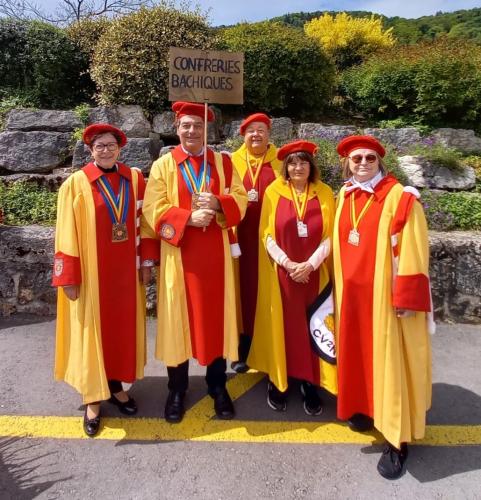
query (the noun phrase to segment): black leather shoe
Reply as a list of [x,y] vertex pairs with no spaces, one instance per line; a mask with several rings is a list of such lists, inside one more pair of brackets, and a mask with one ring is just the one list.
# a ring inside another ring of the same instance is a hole
[[214,407],[216,414],[219,419],[228,420],[232,419],[235,414],[234,406],[232,401],[226,389],[224,388],[219,388],[214,391],[209,393],[214,400]]
[[184,402],[185,393],[177,391],[169,391],[165,407],[164,415],[167,422],[172,423],[177,423],[181,422],[185,413]]
[[372,418],[364,414],[360,413],[356,413],[349,418],[348,422],[349,428],[355,432],[365,432],[370,431],[374,429],[374,422]]
[[310,416],[316,416],[321,414],[323,410],[322,400],[319,395],[316,387],[312,384],[306,381],[302,381],[300,386],[300,390],[303,397],[303,405],[305,413]]
[[408,453],[407,444],[402,442],[400,451],[389,443],[386,443],[382,454],[377,466],[377,469],[380,475],[387,479],[393,480],[399,478],[403,472],[403,466],[407,458]]
[[235,361],[231,363],[231,369],[237,373],[242,374],[242,373],[246,373],[249,369],[249,366],[245,363],[247,362],[242,361],[238,360],[240,361]]
[[135,400],[129,396],[129,397],[127,402],[122,402],[116,398],[116,396],[112,394],[108,401],[109,403],[114,404],[118,408],[120,412],[126,415],[135,415],[138,410]]
[[83,428],[86,435],[90,437],[94,437],[98,432],[100,427],[100,412],[98,416],[91,419],[90,420],[87,416],[87,409],[88,405],[85,405],[85,408],[83,424]]
[[283,412],[286,411],[287,405],[287,391],[283,392],[279,391],[273,383],[269,381],[267,387],[267,403],[269,407],[275,411]]

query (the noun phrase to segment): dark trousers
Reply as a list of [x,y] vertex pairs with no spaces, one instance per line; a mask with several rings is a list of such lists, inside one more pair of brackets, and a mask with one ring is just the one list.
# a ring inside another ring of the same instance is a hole
[[108,380],[108,383],[109,389],[111,393],[112,394],[120,392],[124,389],[123,388],[121,381],[115,380]]
[[239,337],[238,353],[239,361],[245,363],[247,360],[248,355],[250,350],[252,339],[250,336],[243,333],[241,333]]
[[[208,391],[211,395],[224,388],[226,383],[226,360],[220,356],[207,366],[205,379],[208,387]],[[168,389],[172,391],[181,392],[186,392],[188,388],[188,379],[189,362],[188,360],[175,367],[167,367],[168,375]]]

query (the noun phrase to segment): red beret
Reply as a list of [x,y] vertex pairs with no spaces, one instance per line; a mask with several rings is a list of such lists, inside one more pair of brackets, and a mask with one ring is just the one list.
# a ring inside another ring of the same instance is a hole
[[269,130],[271,127],[272,121],[266,114],[262,113],[254,113],[245,118],[240,125],[240,135],[244,135],[247,127],[250,124],[254,122],[260,122],[266,124]]
[[317,145],[311,142],[302,140],[298,140],[287,144],[283,146],[278,150],[277,154],[277,158],[282,161],[287,156],[293,153],[302,152],[306,152],[310,154],[310,155],[314,155],[318,149]]
[[82,137],[84,144],[90,145],[94,137],[101,134],[110,133],[116,137],[118,141],[120,147],[124,147],[127,142],[127,137],[123,131],[109,124],[97,123],[89,126],[84,129]]
[[[176,114],[176,118],[178,119],[183,116],[190,115],[199,117],[204,121],[205,109],[204,104],[193,103],[189,102],[178,101],[172,104],[172,109]],[[208,122],[215,120],[215,115],[211,108],[208,108],[208,115],[207,113]]]
[[337,152],[343,157],[347,157],[351,151],[362,148],[366,149],[370,149],[376,151],[381,157],[385,157],[385,149],[377,139],[371,136],[365,135],[352,135],[354,136],[349,136],[341,140],[337,146]]

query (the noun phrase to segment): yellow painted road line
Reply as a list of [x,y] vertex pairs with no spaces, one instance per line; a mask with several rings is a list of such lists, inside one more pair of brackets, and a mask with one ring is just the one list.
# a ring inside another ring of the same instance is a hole
[[[183,421],[179,424],[170,424],[159,418],[102,418],[102,428],[95,439],[115,440],[166,441],[238,442],[249,443],[331,444],[369,444],[382,441],[381,435],[377,432],[361,434],[352,432],[345,424],[328,422],[252,421],[243,421],[239,420],[225,421],[214,419],[213,400],[207,395],[188,410]],[[82,430],[82,417],[32,416],[0,416],[0,436],[15,437],[66,439],[89,439]],[[425,438],[415,443],[431,446],[481,445],[481,425],[435,425],[427,427]],[[262,374],[252,373],[231,377],[228,382],[228,390],[233,400],[240,398],[263,378]]]

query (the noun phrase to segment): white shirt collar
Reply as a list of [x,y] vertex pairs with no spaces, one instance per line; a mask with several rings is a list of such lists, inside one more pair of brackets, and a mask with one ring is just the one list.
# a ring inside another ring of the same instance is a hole
[[382,171],[379,171],[374,177],[364,182],[358,182],[353,176],[345,183],[351,183],[351,185],[346,187],[345,191],[347,193],[356,189],[360,189],[370,193],[374,193],[374,190],[378,183],[383,179],[384,175]]
[[200,156],[204,154],[204,145],[201,150],[198,154],[194,155],[189,151],[184,148],[182,144],[180,144],[181,148],[182,148],[183,152],[189,156],[191,156],[195,157]]

